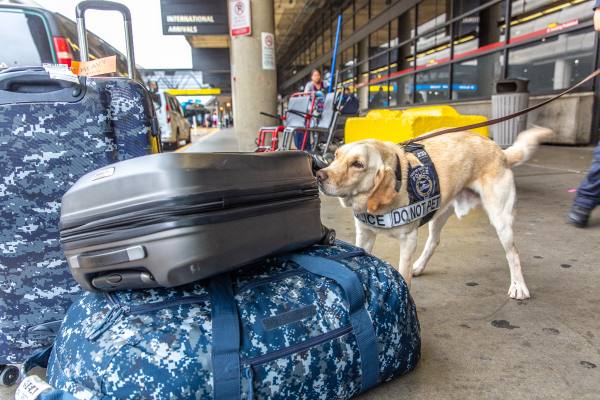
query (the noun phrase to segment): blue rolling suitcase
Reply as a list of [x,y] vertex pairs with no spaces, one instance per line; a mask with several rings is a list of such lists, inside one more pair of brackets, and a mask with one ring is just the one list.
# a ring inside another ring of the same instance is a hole
[[[87,172],[117,161],[147,154],[159,144],[153,106],[147,91],[140,83],[128,78],[79,78],[79,83],[52,79],[42,67],[8,69],[0,73],[0,190],[0,365],[0,384],[12,384],[17,370],[9,365],[21,363],[35,350],[50,343],[67,309],[80,289],[70,274],[59,243],[60,198],[76,180]],[[118,9],[124,14],[129,39],[131,36],[131,23],[128,10],[120,5]],[[86,8],[96,8],[94,2],[84,2],[77,8],[82,18]],[[133,71],[132,46],[128,50],[130,72]],[[82,50],[86,47],[85,38],[79,37]]]

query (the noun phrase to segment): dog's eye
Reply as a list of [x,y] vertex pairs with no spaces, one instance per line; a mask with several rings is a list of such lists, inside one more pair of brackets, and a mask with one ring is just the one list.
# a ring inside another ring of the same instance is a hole
[[364,164],[362,162],[358,161],[354,161],[351,165],[353,167],[358,169],[362,169],[364,168]]

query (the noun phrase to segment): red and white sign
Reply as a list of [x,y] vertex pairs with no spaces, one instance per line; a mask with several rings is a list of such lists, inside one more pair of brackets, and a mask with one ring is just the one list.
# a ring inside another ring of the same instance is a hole
[[232,37],[243,36],[248,36],[252,34],[251,23],[251,13],[250,0],[230,0],[230,6],[229,10],[230,16],[230,34]]
[[275,70],[275,39],[273,33],[261,32],[262,52],[262,68],[265,70]]
[[555,23],[554,24],[550,24],[546,29],[546,33],[550,33],[566,29],[575,26],[579,24],[579,20],[575,19],[577,20],[571,20],[571,21],[559,24]]

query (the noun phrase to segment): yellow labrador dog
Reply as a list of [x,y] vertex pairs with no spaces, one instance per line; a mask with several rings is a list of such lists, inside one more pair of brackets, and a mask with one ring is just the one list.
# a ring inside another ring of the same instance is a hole
[[[503,150],[491,140],[469,132],[454,132],[420,141],[435,166],[439,181],[440,200],[436,204],[439,208],[429,223],[429,236],[423,251],[419,258],[412,264],[413,256],[417,246],[418,219],[403,225],[381,228],[367,223],[363,219],[355,218],[357,245],[371,253],[377,233],[386,233],[400,241],[399,271],[410,286],[412,276],[422,274],[440,239],[440,232],[453,210],[459,218],[467,214],[470,209],[481,203],[497,233],[506,253],[510,271],[510,284],[508,295],[515,299],[525,299],[531,296],[525,282],[513,234],[514,207],[516,198],[514,179],[511,168],[528,160],[536,150],[540,142],[552,136],[552,130],[536,127],[521,133],[513,146]],[[344,145],[337,150],[335,159],[329,166],[317,172],[317,177],[321,190],[327,195],[339,197],[343,206],[352,208],[356,216],[367,213],[376,218],[408,205],[409,199],[407,180],[409,166],[418,167],[421,163],[414,153],[405,151],[402,146],[393,143],[374,140],[365,140]]]

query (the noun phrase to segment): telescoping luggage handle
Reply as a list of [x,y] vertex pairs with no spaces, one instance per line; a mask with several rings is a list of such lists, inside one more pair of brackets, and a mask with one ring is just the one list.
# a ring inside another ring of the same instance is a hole
[[80,50],[81,61],[85,62],[89,60],[88,44],[85,23],[85,11],[90,9],[112,11],[119,11],[122,15],[124,20],[125,38],[126,42],[127,62],[128,74],[130,79],[136,79],[135,72],[135,64],[132,29],[131,15],[129,10],[125,5],[109,1],[87,0],[79,3],[76,7],[76,14],[78,35],[78,39]]

